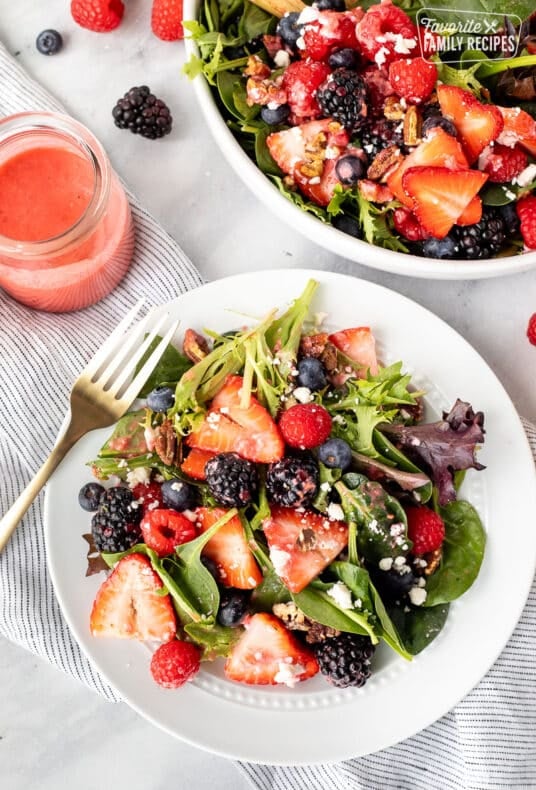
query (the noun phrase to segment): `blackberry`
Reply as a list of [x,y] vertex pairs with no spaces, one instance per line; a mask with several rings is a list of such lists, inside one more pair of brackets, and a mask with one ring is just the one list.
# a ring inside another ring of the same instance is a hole
[[481,219],[478,223],[466,226],[455,226],[450,234],[457,243],[459,250],[456,256],[463,259],[474,259],[491,258],[500,250],[506,238],[506,232],[505,223],[498,211],[490,207],[485,207]]
[[403,138],[403,133],[400,129],[400,122],[393,121],[383,118],[378,119],[373,119],[371,123],[363,126],[359,132],[359,139],[362,147],[365,151],[371,162],[380,151],[392,145],[397,145],[404,151]]
[[166,104],[151,93],[148,86],[132,87],[116,104],[112,111],[115,125],[122,129],[128,129],[135,134],[151,139],[161,138],[170,132],[172,127],[172,117]]
[[96,548],[102,552],[116,553],[125,551],[141,540],[141,530],[139,526],[142,516],[142,508],[133,505],[134,496],[132,491],[128,488],[123,486],[116,486],[105,491],[101,496],[98,509],[92,519],[92,534]]
[[205,466],[205,474],[207,483],[212,494],[217,502],[226,506],[242,508],[251,502],[258,488],[258,476],[255,464],[242,458],[237,453],[221,453],[210,459]]
[[354,71],[344,68],[338,68],[330,74],[317,91],[317,101],[325,117],[330,117],[339,122],[349,131],[357,130],[363,123],[367,115],[367,89],[363,78]]
[[266,477],[266,485],[268,497],[271,502],[287,507],[296,508],[310,504],[318,491],[319,481],[319,472],[317,464],[312,457],[305,456],[297,457],[287,457],[269,466]]
[[321,672],[331,684],[337,687],[344,688],[351,686],[360,687],[364,685],[371,675],[370,663],[375,649],[368,637],[346,633],[342,633],[338,636],[327,639],[312,646],[319,664]]

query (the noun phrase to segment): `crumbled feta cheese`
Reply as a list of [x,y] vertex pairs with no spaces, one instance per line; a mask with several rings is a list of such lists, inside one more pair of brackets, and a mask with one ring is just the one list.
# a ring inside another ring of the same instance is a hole
[[340,152],[340,149],[336,146],[327,146],[325,150],[325,158],[328,159],[335,159],[339,156]]
[[313,317],[316,327],[319,328],[322,326],[325,320],[328,316],[328,312],[316,312]]
[[319,176],[315,176],[309,179],[309,184],[314,185],[320,184],[321,180]]
[[422,588],[418,587],[413,587],[409,592],[409,596],[411,603],[415,606],[421,606],[425,602],[427,595],[426,591]]
[[312,6],[306,6],[300,13],[296,23],[298,25],[305,25],[317,20],[319,17],[319,9]]
[[277,67],[282,68],[287,68],[290,64],[290,58],[289,53],[284,50],[279,50],[274,57],[274,62]]
[[303,36],[299,36],[296,42],[297,48],[303,50],[305,49],[305,42]]
[[344,520],[344,513],[342,508],[340,504],[331,502],[327,509],[327,514],[330,520]]
[[299,663],[295,664],[280,660],[278,664],[279,669],[274,678],[276,683],[284,684],[292,688],[299,682],[301,676],[305,671],[305,667]]
[[386,558],[382,558],[379,562],[379,568],[383,571],[388,571],[392,568],[393,562],[393,558],[391,557],[384,557]]
[[504,188],[503,187],[505,196],[510,200],[515,200],[516,196],[514,192],[506,188]]
[[338,581],[325,592],[332,598],[339,607],[343,609],[349,609],[353,608],[353,604],[351,592],[347,586],[342,581]]
[[150,478],[151,470],[146,467],[139,467],[128,472],[126,478],[128,483],[130,487],[134,487],[138,484],[147,484],[150,482]]
[[310,389],[304,386],[296,388],[293,392],[293,396],[299,403],[306,404],[313,400],[313,396]]
[[118,468],[126,468],[128,465],[127,460],[125,459],[120,459],[117,464]]
[[332,421],[336,423],[337,424],[344,424],[345,422],[345,417],[344,419],[343,415],[337,414],[333,416]]
[[389,54],[389,48],[382,46],[375,55],[374,59],[378,67],[382,67],[386,61],[386,55]]
[[327,480],[320,485],[320,490],[327,493],[328,492],[330,491],[332,486],[331,485]]
[[394,558],[393,564],[395,568],[400,568],[404,565],[406,561],[404,556],[398,556]]
[[426,582],[424,578],[422,577],[420,577],[417,581],[417,587],[423,588],[426,586]]
[[280,577],[283,572],[290,558],[289,553],[274,547],[270,548],[270,559],[274,567],[275,571]]
[[518,184],[519,186],[524,187],[528,186],[536,177],[536,164],[530,164],[513,179],[513,182]]
[[273,110],[275,110],[279,108],[280,104],[276,101],[269,101],[267,105],[268,109]]

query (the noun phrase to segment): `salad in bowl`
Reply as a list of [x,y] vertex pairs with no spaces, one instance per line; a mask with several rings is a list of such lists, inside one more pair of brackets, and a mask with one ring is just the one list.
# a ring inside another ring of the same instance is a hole
[[[196,86],[204,111],[222,148],[250,186],[284,218],[332,250],[365,263],[401,273],[440,277],[487,276],[529,268],[536,258],[536,135],[534,74],[536,69],[530,18],[517,29],[505,18],[504,27],[516,40],[516,57],[487,56],[482,50],[466,50],[445,57],[433,35],[417,23],[418,2],[406,11],[389,1],[348,7],[343,0],[321,0],[305,6],[301,0],[205,0],[197,10],[197,20],[185,23],[191,57],[184,70],[207,84]],[[374,255],[367,255],[365,242],[375,246]]]
[[446,623],[450,603],[465,593],[479,574],[485,547],[485,532],[475,507],[457,495],[466,469],[482,469],[476,450],[484,441],[484,415],[459,398],[439,420],[425,420],[425,394],[414,387],[401,361],[386,365],[378,358],[374,333],[365,325],[324,330],[325,314],[311,315],[310,304],[319,283],[311,280],[286,311],[271,310],[265,317],[223,333],[192,327],[185,331],[181,350],[170,346],[141,395],[140,408],[122,418],[89,466],[97,481],[86,483],[79,492],[79,504],[92,514],[89,540],[94,551],[88,572],[107,570],[88,616],[92,637],[140,640],[158,644],[151,658],[151,675],[160,686],[177,689],[197,674],[203,662],[222,661],[226,681],[254,686],[296,686],[317,675],[339,689],[362,687],[375,669],[375,652],[380,643],[407,661],[430,645]]

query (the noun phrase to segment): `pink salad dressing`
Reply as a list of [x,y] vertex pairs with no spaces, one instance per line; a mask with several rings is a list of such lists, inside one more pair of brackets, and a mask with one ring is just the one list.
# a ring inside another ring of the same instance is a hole
[[10,145],[0,140],[0,287],[16,299],[34,308],[52,311],[67,311],[86,307],[108,294],[125,274],[132,256],[134,240],[130,208],[123,188],[99,146],[95,160],[87,152],[87,148],[77,146],[63,136],[54,137],[53,131],[46,136],[29,132]]

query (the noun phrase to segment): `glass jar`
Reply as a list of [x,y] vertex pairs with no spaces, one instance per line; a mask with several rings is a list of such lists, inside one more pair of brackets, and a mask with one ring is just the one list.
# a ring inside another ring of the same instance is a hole
[[54,113],[28,113],[19,114],[0,120],[0,287],[17,300],[33,308],[57,312],[76,310],[94,303],[109,293],[123,277],[131,261],[134,244],[134,233],[130,208],[125,192],[100,143],[84,126],[67,116]]

